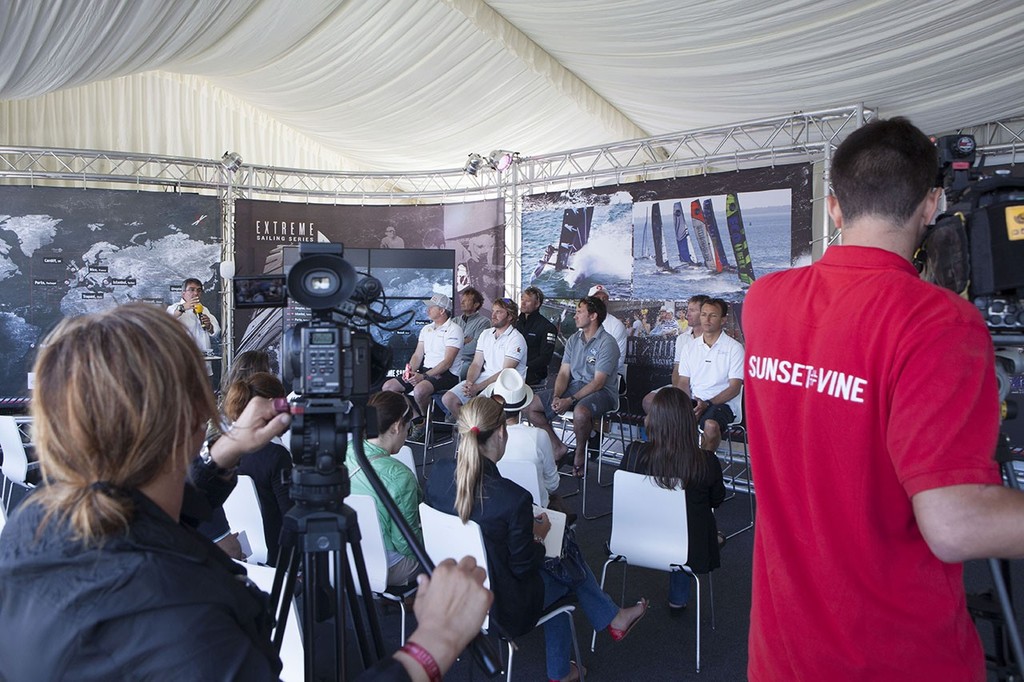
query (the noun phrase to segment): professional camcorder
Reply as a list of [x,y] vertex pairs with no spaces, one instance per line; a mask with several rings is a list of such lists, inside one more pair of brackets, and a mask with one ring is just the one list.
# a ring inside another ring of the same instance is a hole
[[969,135],[952,135],[936,139],[939,156],[939,182],[945,190],[948,209],[938,219],[923,242],[922,277],[965,296],[977,306],[997,344],[1024,345],[1024,179],[998,173],[985,176],[983,167],[974,167],[977,156],[975,138]]
[[375,277],[358,274],[345,258],[342,244],[302,244],[299,249],[299,260],[283,275],[236,277],[234,283],[235,308],[285,307],[289,299],[310,309],[312,319],[297,324],[285,331],[282,344],[282,372],[285,385],[292,389],[291,411],[293,418],[290,448],[296,465],[312,467],[321,473],[333,473],[344,461],[348,435],[355,427],[350,421],[352,403],[365,404],[372,387],[383,380],[390,365],[390,350],[374,341],[365,329],[371,324],[387,324],[394,319],[369,307],[383,296],[382,286]]

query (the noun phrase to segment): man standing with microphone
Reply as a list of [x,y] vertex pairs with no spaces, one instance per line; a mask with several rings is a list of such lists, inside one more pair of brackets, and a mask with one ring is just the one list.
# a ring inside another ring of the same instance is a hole
[[[206,356],[212,355],[212,341],[220,335],[221,327],[215,316],[205,310],[200,300],[204,290],[202,282],[194,278],[189,278],[184,281],[181,300],[176,304],[168,305],[167,312],[179,320],[193,339],[202,353]],[[207,362],[207,373],[212,376],[213,372],[211,363]]]

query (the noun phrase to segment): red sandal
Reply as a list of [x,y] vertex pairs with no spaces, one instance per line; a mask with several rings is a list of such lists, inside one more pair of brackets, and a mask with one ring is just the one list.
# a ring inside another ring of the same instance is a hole
[[648,601],[644,598],[642,598],[636,603],[642,606],[641,613],[623,630],[616,629],[609,625],[607,630],[613,641],[618,642],[624,640],[635,626],[643,617],[646,613],[648,608]]

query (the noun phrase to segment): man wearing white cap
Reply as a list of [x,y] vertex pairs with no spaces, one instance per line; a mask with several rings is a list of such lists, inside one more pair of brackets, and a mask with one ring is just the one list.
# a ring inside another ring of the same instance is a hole
[[536,468],[541,498],[536,503],[542,507],[549,507],[549,496],[558,490],[560,479],[555,463],[550,439],[544,431],[521,421],[521,412],[534,400],[534,392],[521,375],[514,369],[506,368],[499,373],[495,381],[480,394],[484,396],[500,396],[504,401],[504,407],[507,423],[507,437],[505,453],[501,461],[520,460],[531,462]]
[[405,393],[410,393],[418,408],[421,416],[425,414],[428,402],[435,392],[449,390],[458,382],[461,365],[458,356],[463,344],[463,331],[451,318],[452,302],[448,295],[436,293],[429,300],[424,301],[431,324],[425,325],[420,331],[418,343],[413,355],[401,376],[390,379],[382,385],[383,390]]
[[[601,327],[614,338],[619,349],[620,354],[618,368],[618,373],[621,381],[625,379],[626,371],[625,363],[627,338],[628,334],[624,324],[619,319],[608,312]],[[597,284],[592,287],[588,292],[588,296],[593,296],[602,300],[607,308],[609,300],[609,296],[606,289],[603,285]]]
[[491,318],[492,328],[481,333],[477,343],[477,349],[466,379],[444,394],[443,403],[451,414],[453,420],[457,420],[461,406],[477,395],[496,380],[502,369],[513,368],[525,378],[527,364],[526,341],[520,332],[513,326],[518,314],[518,307],[509,297],[493,301]]

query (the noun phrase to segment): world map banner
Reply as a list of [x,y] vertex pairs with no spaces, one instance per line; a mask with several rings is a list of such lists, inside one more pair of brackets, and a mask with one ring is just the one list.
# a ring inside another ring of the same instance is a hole
[[30,372],[39,342],[62,318],[109,309],[131,301],[146,301],[165,306],[179,299],[183,280],[188,276],[202,280],[206,289],[203,304],[222,321],[217,270],[221,252],[220,236],[221,210],[217,197],[188,194],[0,186],[0,400],[17,401],[29,396]]

